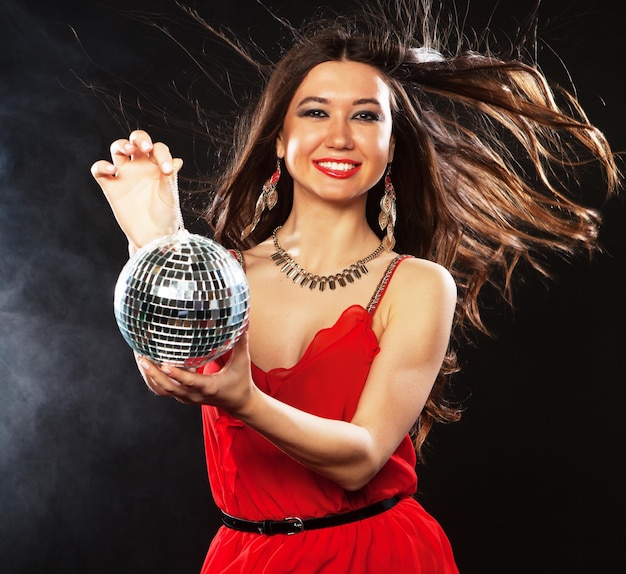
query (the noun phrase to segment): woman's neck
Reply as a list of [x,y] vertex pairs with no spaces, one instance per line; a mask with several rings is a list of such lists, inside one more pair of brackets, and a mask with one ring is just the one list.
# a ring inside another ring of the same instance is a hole
[[280,246],[303,267],[312,273],[326,274],[331,273],[369,255],[381,242],[369,226],[363,214],[356,215],[351,212],[336,212],[332,216],[308,213],[301,215],[295,209],[277,234]]

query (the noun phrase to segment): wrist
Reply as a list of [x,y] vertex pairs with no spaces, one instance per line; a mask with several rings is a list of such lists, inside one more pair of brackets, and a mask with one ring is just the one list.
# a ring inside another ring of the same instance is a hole
[[165,232],[154,229],[149,232],[147,231],[140,235],[136,234],[133,236],[127,235],[128,245],[128,250],[130,257],[142,248],[152,242],[160,238],[175,234],[178,228],[173,226]]
[[258,419],[257,415],[262,408],[265,395],[252,381],[246,395],[238,402],[238,406],[229,410],[230,414],[250,426],[254,427],[254,421]]

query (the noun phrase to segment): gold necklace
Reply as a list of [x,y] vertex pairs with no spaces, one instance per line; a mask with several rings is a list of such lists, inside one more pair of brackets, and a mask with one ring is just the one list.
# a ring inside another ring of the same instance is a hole
[[337,284],[344,288],[348,283],[353,283],[355,279],[359,279],[369,272],[365,264],[371,261],[380,255],[384,248],[382,242],[371,254],[364,258],[359,260],[341,272],[334,275],[313,275],[302,268],[281,246],[277,237],[277,233],[282,226],[278,226],[272,233],[273,243],[276,250],[269,258],[278,266],[281,266],[280,272],[286,273],[287,277],[292,279],[294,283],[304,287],[308,285],[309,289],[314,290],[317,286],[320,291],[324,291],[327,285],[331,290],[335,289]]

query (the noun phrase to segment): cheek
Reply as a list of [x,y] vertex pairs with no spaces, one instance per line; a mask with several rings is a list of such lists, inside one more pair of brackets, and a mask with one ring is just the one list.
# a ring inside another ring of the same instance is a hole
[[393,155],[392,150],[392,145],[390,139],[390,137],[385,134],[381,134],[379,137],[370,144],[370,152],[372,157],[376,157],[380,162],[384,162],[385,164],[389,162],[389,158]]
[[389,133],[385,133],[385,134],[381,139],[381,146],[382,152],[385,157],[385,162],[390,163],[393,158],[395,146],[395,141],[390,130]]
[[386,155],[390,152],[392,138],[391,131],[382,126],[375,130],[370,129],[356,130],[353,132],[352,139],[356,146],[373,158],[379,155]]
[[292,163],[296,163],[302,161],[308,161],[308,157],[318,146],[314,133],[303,134],[293,135],[285,140],[285,158]]

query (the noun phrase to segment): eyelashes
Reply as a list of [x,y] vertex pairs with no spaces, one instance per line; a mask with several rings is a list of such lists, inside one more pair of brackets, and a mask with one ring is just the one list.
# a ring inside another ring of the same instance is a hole
[[303,110],[298,113],[298,117],[306,117],[319,118],[328,117],[328,113],[327,115],[323,110],[315,109],[310,109],[308,110]]
[[[383,117],[381,114],[372,111],[358,111],[350,117],[353,119],[366,122],[382,121]],[[330,116],[325,110],[315,108],[313,109],[306,109],[299,112],[297,117],[326,118]]]
[[353,116],[356,120],[357,119],[364,121],[381,121],[383,117],[379,114],[374,112],[368,111],[362,111],[364,112],[359,112]]

